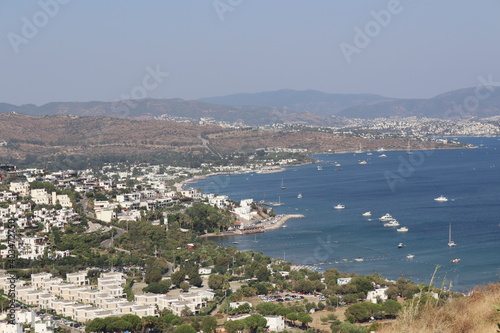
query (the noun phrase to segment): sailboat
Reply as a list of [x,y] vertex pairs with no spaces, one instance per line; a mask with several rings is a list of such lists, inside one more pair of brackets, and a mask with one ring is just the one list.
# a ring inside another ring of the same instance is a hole
[[413,153],[410,148],[410,139],[408,142],[408,145],[406,153],[408,155],[412,155]]
[[451,247],[456,246],[456,244],[453,240],[452,242],[451,235],[451,224],[450,222],[449,229],[449,239],[448,246]]
[[283,179],[282,180],[281,185],[281,189],[286,189],[286,187],[285,187]]

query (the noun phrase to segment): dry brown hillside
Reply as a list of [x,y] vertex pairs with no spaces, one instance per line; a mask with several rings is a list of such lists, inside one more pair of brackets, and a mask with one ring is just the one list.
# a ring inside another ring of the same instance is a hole
[[500,313],[494,305],[500,306],[500,283],[480,287],[469,297],[448,300],[444,306],[439,307],[430,305],[425,308],[417,315],[411,315],[411,311],[403,309],[398,320],[378,331],[384,333],[494,333],[499,331]]
[[[257,148],[273,147],[292,148],[307,148],[309,152],[341,152],[358,150],[360,145],[365,150],[373,150],[383,147],[387,149],[405,149],[407,143],[406,139],[369,140],[356,137],[345,137],[322,132],[306,131],[263,131],[246,129],[242,130],[210,125],[198,125],[167,121],[141,121],[102,117],[46,116],[32,116],[14,113],[0,114],[0,142],[7,141],[7,146],[0,146],[0,158],[12,156],[22,160],[28,154],[40,156],[70,155],[90,156],[111,154],[126,156],[136,154],[146,155],[163,153],[167,151],[192,154],[253,152]],[[450,148],[440,143],[432,142],[414,142],[412,149],[435,148]]]

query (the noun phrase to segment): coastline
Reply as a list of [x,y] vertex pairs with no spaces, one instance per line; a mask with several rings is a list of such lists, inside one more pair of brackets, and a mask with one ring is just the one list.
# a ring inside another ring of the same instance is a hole
[[240,230],[230,231],[215,233],[209,233],[199,236],[203,238],[219,236],[234,236],[247,235],[257,233],[265,232],[281,228],[288,220],[292,219],[296,219],[306,217],[301,214],[280,214],[275,217],[271,219],[266,219],[261,222],[258,231],[249,232],[245,232]]

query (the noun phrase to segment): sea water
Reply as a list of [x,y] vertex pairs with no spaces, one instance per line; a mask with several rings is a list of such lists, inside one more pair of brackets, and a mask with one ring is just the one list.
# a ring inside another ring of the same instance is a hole
[[[284,172],[265,174],[254,173],[234,175],[220,175],[197,181],[187,186],[226,195],[235,200],[251,198],[255,201],[282,202],[283,206],[273,207],[277,214],[303,214],[305,218],[288,220],[286,227],[260,234],[212,238],[221,246],[237,246],[239,250],[252,250],[300,264],[310,265],[322,270],[336,267],[339,271],[363,274],[378,273],[389,279],[408,278],[417,283],[428,283],[439,264],[433,285],[449,287],[451,280],[453,290],[465,292],[477,285],[500,281],[500,138],[459,138],[475,145],[478,149],[459,149],[405,152],[397,151],[373,152],[313,155],[317,163],[286,168]],[[397,232],[395,227],[384,227],[378,218],[389,212],[401,225],[410,228],[407,233]],[[448,247],[449,225],[452,229],[452,240],[458,245]],[[441,195],[447,196],[448,202],[438,202],[433,199]],[[338,204],[345,204],[345,209],[337,210],[332,207]],[[372,217],[361,216],[365,211],[371,211]],[[460,258],[460,263],[450,263],[453,258]],[[414,259],[408,259],[407,254],[414,254]],[[405,244],[403,248],[397,248],[400,242]],[[282,180],[287,189],[281,189]],[[303,198],[296,198],[300,192]],[[388,157],[379,157],[382,153]]]

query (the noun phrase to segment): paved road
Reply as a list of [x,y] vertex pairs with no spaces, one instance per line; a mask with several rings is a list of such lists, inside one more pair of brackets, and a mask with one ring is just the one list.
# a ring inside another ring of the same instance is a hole
[[126,232],[125,230],[117,227],[112,227],[117,230],[117,233],[114,237],[101,242],[101,244],[100,244],[102,247],[109,248],[112,244],[113,239],[115,239],[119,237]]

